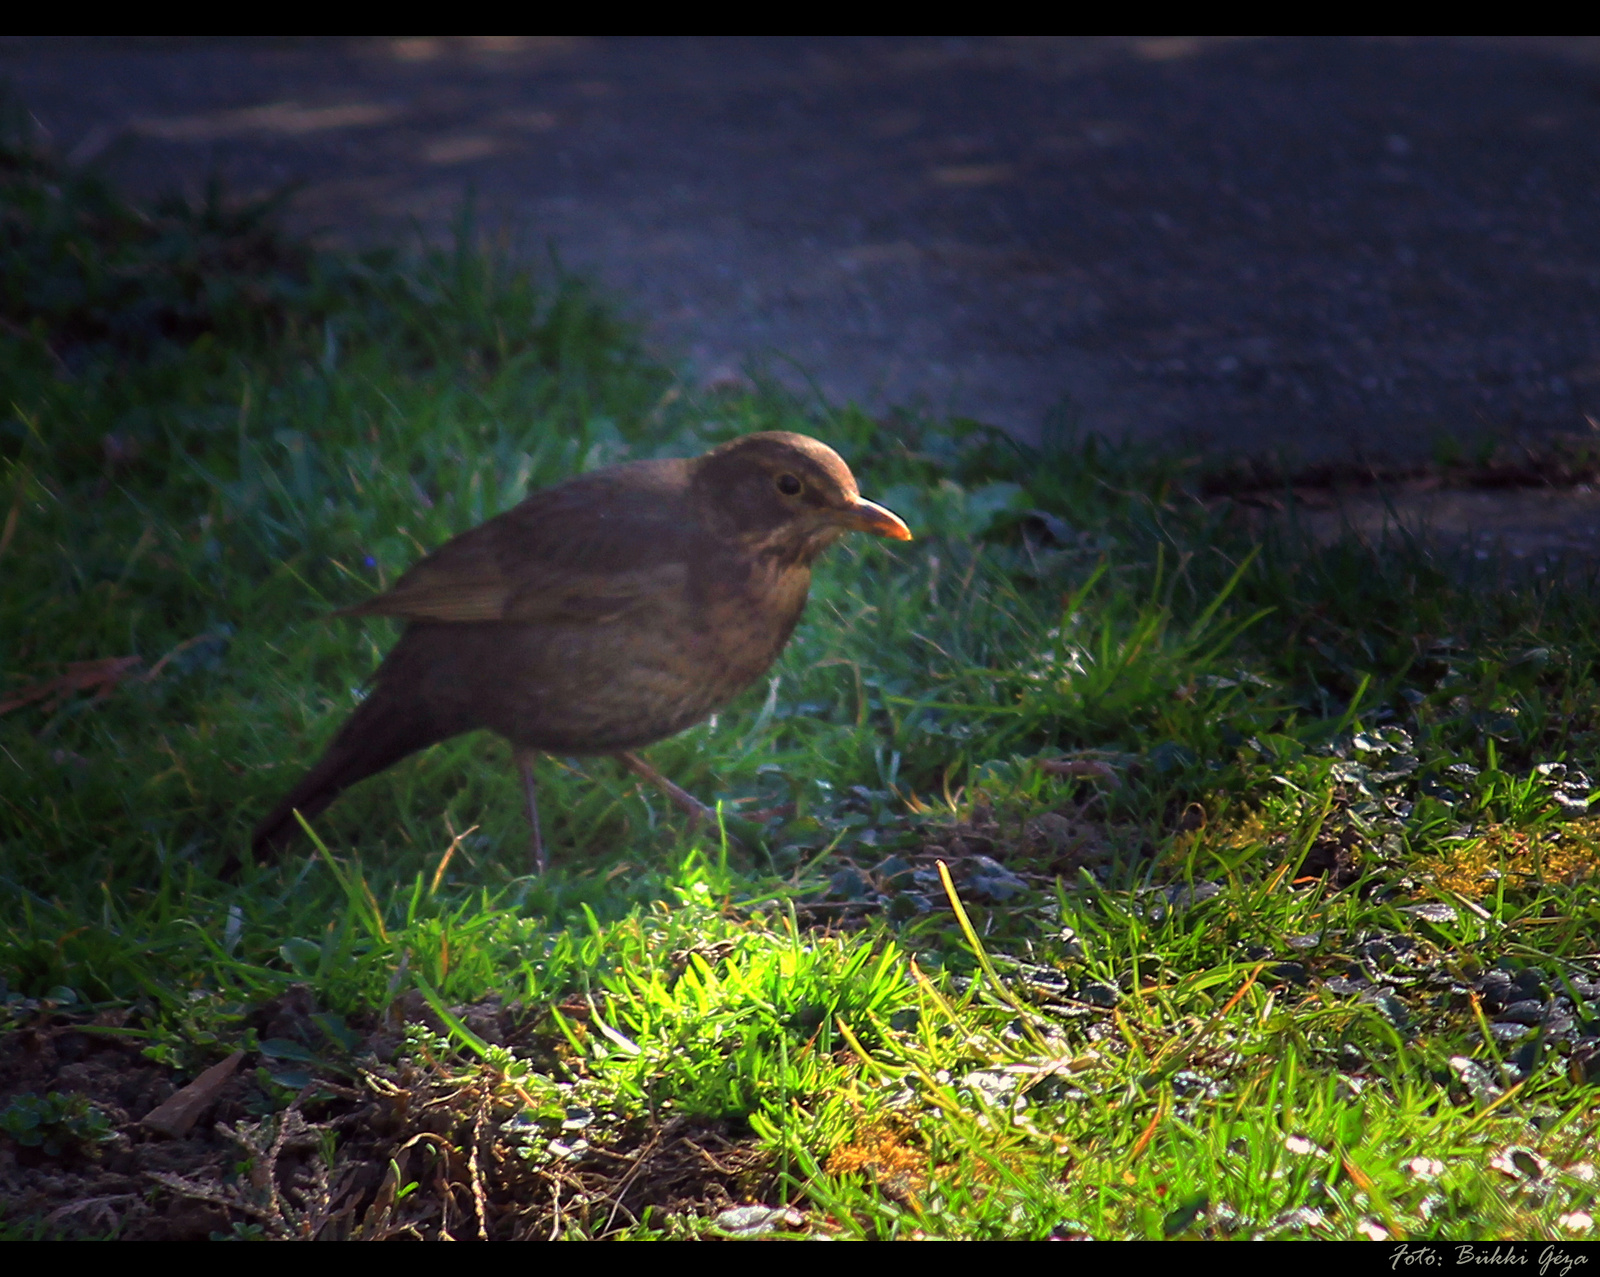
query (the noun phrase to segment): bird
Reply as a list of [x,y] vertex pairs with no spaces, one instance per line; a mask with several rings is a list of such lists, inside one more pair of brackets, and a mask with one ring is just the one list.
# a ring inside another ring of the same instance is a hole
[[696,457],[640,460],[597,469],[534,492],[515,507],[451,540],[409,568],[387,591],[332,615],[400,618],[407,626],[370,680],[369,689],[320,759],[254,829],[250,846],[258,859],[282,854],[301,832],[298,816],[313,820],[346,789],[422,749],[465,732],[486,728],[509,742],[523,783],[534,864],[546,869],[533,764],[542,754],[614,756],[698,821],[710,811],[634,752],[707,719],[768,671],[786,646],[805,608],[814,561],[851,530],[905,542],[913,535],[901,517],[862,496],[848,465],[830,446],[799,433],[772,431],[743,435]]

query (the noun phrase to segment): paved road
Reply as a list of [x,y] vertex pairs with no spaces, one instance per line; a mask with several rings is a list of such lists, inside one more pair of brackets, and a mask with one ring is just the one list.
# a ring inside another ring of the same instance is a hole
[[1296,456],[1423,455],[1444,434],[1468,444],[1510,433],[1581,429],[1600,413],[1600,53],[1596,41],[1167,40],[392,40],[296,42],[3,40],[0,70],[60,146],[146,191],[177,184],[195,190],[213,169],[243,192],[300,180],[295,217],[333,239],[369,241],[421,228],[442,235],[466,191],[535,250],[546,240],[629,298],[657,341],[705,381],[735,376],[751,357],[873,407],[914,400],[1035,433],[1047,419],[1229,452],[1284,450]]

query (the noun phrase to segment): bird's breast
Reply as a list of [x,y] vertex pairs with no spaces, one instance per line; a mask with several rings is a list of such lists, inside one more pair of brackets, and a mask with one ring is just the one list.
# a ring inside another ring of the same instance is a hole
[[734,688],[732,695],[763,675],[780,655],[803,612],[809,591],[810,570],[804,567],[785,567],[759,561],[743,577],[713,585],[706,595],[700,637],[713,661],[723,670],[726,681]]
[[674,735],[722,708],[765,673],[781,653],[803,611],[809,586],[810,569],[742,562],[733,569],[709,560],[700,572],[691,570],[682,588],[656,592],[626,614],[597,621],[502,627],[508,651],[470,666],[470,676],[486,681],[484,703],[490,707],[479,725],[491,727],[519,744],[560,752],[589,753],[635,748]]

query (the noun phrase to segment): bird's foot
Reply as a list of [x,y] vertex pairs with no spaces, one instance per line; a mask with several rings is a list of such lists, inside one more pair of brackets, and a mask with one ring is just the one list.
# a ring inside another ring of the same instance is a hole
[[[717,827],[717,812],[674,783],[636,754],[629,752],[621,752],[617,756],[624,766],[664,794],[673,804],[690,817],[692,831],[705,822],[712,827]],[[737,840],[728,834],[729,841],[737,844]]]
[[530,858],[535,871],[542,875],[547,870],[547,858],[543,843],[537,803],[537,789],[533,773],[533,762],[539,752],[530,750],[517,750],[516,761],[523,781],[530,829]]

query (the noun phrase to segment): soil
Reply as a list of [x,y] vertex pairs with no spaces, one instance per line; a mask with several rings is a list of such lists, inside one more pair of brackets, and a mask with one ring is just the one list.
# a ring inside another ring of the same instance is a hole
[[[0,1218],[41,1238],[345,1240],[523,1240],[561,1236],[573,1225],[598,1236],[648,1220],[688,1235],[714,1236],[799,1228],[805,1216],[791,1208],[761,1204],[780,1192],[772,1156],[738,1123],[678,1119],[619,1121],[584,1108],[578,1086],[560,1115],[542,1122],[529,1116],[526,1091],[493,1067],[426,1047],[401,1053],[401,1025],[418,1024],[442,1034],[445,1027],[417,994],[392,1008],[389,1023],[371,1023],[352,1053],[332,1052],[314,1028],[318,1015],[308,988],[295,986],[251,1016],[267,1032],[295,1033],[309,1050],[341,1058],[315,1067],[297,1095],[275,1079],[271,1056],[254,1052],[204,1102],[191,1129],[175,1133],[152,1129],[152,1111],[200,1072],[154,1063],[110,1025],[49,1005],[35,1006],[30,1024],[0,1034],[0,1112],[52,1093],[80,1098],[105,1117],[109,1129],[102,1139],[65,1139],[49,1150],[0,1135]],[[556,1073],[550,1028],[516,1008],[486,1003],[452,1010],[474,1033]],[[580,1002],[560,1009],[581,1035],[590,1010]]]

